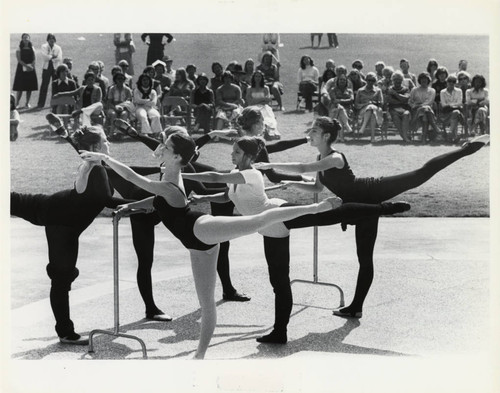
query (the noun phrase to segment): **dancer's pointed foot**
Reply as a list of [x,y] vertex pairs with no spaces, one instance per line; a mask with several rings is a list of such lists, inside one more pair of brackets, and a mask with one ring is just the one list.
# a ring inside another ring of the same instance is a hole
[[115,119],[113,123],[113,124],[117,130],[131,137],[136,137],[138,136],[138,132],[127,122],[122,119]]
[[341,206],[343,202],[341,198],[335,197],[330,197],[318,203],[318,213],[329,211],[337,208]]
[[490,139],[489,135],[485,134],[485,135],[478,136],[470,140],[462,145],[462,148],[467,150],[470,151],[470,154],[474,153],[489,143]]
[[333,315],[346,318],[356,318],[358,319],[362,317],[362,311],[356,311],[348,307],[346,307],[341,309],[335,310],[333,311]]
[[49,124],[55,128],[54,132],[58,135],[63,138],[67,138],[69,135],[63,124],[63,123],[60,117],[52,113],[48,113],[46,116],[46,120],[50,123]]
[[146,314],[146,319],[156,321],[163,322],[167,322],[172,321],[172,317],[166,314],[161,311],[158,312],[153,314]]
[[381,203],[382,208],[382,212],[381,215],[390,215],[404,212],[410,210],[411,206],[409,203],[402,201],[398,201],[394,202],[385,202]]
[[260,343],[275,344],[286,344],[287,342],[287,336],[286,332],[284,333],[278,332],[274,330],[272,332],[267,335],[260,337],[259,337],[255,340]]

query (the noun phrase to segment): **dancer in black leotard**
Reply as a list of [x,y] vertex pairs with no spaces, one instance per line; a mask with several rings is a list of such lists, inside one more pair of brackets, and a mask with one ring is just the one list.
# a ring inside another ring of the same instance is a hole
[[[21,194],[11,191],[11,215],[20,217],[36,225],[44,226],[48,244],[49,260],[47,267],[47,273],[51,280],[50,302],[56,322],[55,329],[62,343],[84,345],[88,344],[88,340],[75,332],[73,323],[70,318],[69,295],[71,284],[77,277],[79,272],[76,266],[80,234],[88,227],[104,207],[114,207],[125,202],[125,200],[112,197],[112,192],[106,172],[98,159],[81,163],[79,168],[74,188],[70,190],[61,191],[51,195],[37,194]],[[87,127],[75,133],[74,147],[97,151],[109,154],[109,143],[101,127]]]
[[[489,136],[485,135],[474,139],[468,142],[461,148],[434,158],[415,171],[393,176],[374,178],[356,178],[350,168],[344,155],[331,147],[341,127],[339,123],[326,117],[318,117],[309,131],[311,145],[317,148],[319,152],[318,161],[310,163],[282,163],[262,164],[259,168],[275,168],[289,170],[300,173],[317,172],[316,184],[306,184],[298,182],[290,182],[289,184],[303,190],[315,192],[319,192],[324,186],[341,198],[345,202],[379,203],[392,198],[410,189],[420,186],[437,173],[461,158],[474,153],[489,142]],[[378,227],[378,218],[371,218],[356,224],[356,241],[358,258],[360,266],[354,299],[348,307],[335,311],[336,316],[361,318],[363,304],[373,280],[373,253]],[[327,212],[316,219],[328,223],[331,218]]]
[[[271,209],[253,216],[233,217],[214,216],[192,211],[188,207],[181,176],[181,167],[187,164],[195,154],[195,143],[186,132],[179,132],[171,135],[156,149],[154,155],[165,164],[163,181],[154,181],[139,175],[123,164],[102,153],[81,151],[81,157],[88,160],[100,159],[107,163],[116,173],[156,196],[148,198],[142,201],[122,206],[123,209],[138,208],[156,208],[163,222],[190,252],[191,261],[196,289],[201,308],[201,334],[195,358],[203,358],[213,333],[216,321],[216,310],[214,297],[216,262],[218,250],[218,243],[253,233],[273,224],[290,220],[306,214],[314,214],[328,211],[340,204],[339,198],[331,198],[318,204]],[[341,209],[344,213],[349,210],[358,212],[359,204],[345,204]]]

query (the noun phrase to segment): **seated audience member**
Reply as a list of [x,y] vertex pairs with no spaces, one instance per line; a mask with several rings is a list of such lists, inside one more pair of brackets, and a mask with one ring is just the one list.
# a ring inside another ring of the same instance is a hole
[[250,58],[245,61],[243,68],[244,73],[240,78],[240,84],[245,85],[246,85],[246,88],[250,87],[252,78],[255,71],[255,65],[254,60]]
[[324,83],[328,80],[332,78],[332,74],[334,79],[336,76],[335,68],[335,64],[334,60],[330,59],[328,60],[327,60],[325,65],[325,69],[321,77],[320,78],[319,85],[319,89],[321,92],[322,84]]
[[461,71],[457,74],[458,86],[462,91],[462,101],[464,105],[466,102],[466,91],[471,88],[471,77],[469,73],[465,71]]
[[[335,78],[336,76],[335,72],[333,69],[327,68],[320,79],[320,84],[319,91],[321,92],[323,91],[322,86],[329,81]],[[327,106],[325,106],[324,102],[323,104],[322,93],[320,93],[320,101],[318,104],[317,108],[317,112],[319,116],[328,116],[329,110]]]
[[154,79],[160,82],[160,89],[161,95],[168,93],[173,82],[169,77],[165,75],[166,68],[166,64],[162,61],[161,60],[157,60],[151,65],[154,67],[155,73]]
[[384,67],[383,72],[382,70],[383,78],[378,80],[376,85],[381,89],[384,100],[384,110],[387,104],[386,100],[388,91],[392,85],[392,74],[394,73],[394,69],[390,66],[386,67]]
[[262,57],[261,64],[256,68],[263,73],[265,79],[265,83],[269,88],[271,93],[278,104],[278,110],[284,110],[281,97],[284,93],[283,86],[280,81],[279,70],[281,66],[279,62],[276,65],[272,63],[273,56],[271,52],[265,52]]
[[107,90],[108,87],[103,79],[99,77],[100,69],[100,67],[97,61],[94,61],[90,63],[88,67],[88,71],[93,72],[95,76],[95,81],[99,86],[101,90],[102,94],[106,94]]
[[197,78],[196,83],[196,88],[191,93],[190,103],[194,111],[195,124],[194,131],[198,131],[198,129],[203,129],[205,134],[209,133],[211,130],[211,120],[215,104],[215,99],[213,91],[207,87],[209,81],[208,77],[205,73],[201,73]]
[[349,119],[348,112],[350,112],[354,101],[354,93],[348,86],[348,80],[346,74],[339,74],[337,77],[330,80],[335,80],[335,84],[328,84],[328,89],[325,95],[322,95],[322,103],[328,110],[328,116],[339,121],[342,127],[338,136],[337,141],[342,142],[344,141],[344,133],[346,132],[351,133],[352,129],[349,123]]
[[187,79],[191,81],[196,85],[197,73],[196,75],[197,67],[193,64],[188,64],[186,67]]
[[435,97],[435,90],[429,86],[431,81],[430,73],[424,72],[419,75],[417,80],[419,86],[411,90],[411,91],[408,103],[411,108],[411,129],[415,130],[422,125],[422,143],[425,144],[428,137],[428,128],[430,124],[434,132],[429,136],[429,140],[435,140],[439,132],[436,122],[435,114],[432,108]]
[[160,114],[156,108],[157,102],[157,94],[153,87],[153,83],[152,79],[149,75],[143,74],[139,76],[136,87],[133,91],[133,103],[135,106],[136,110],[135,114],[140,123],[141,133],[144,134],[151,134],[156,135],[163,131],[160,123]]
[[272,109],[270,105],[271,101],[271,97],[269,89],[265,84],[263,75],[260,71],[256,71],[253,76],[251,83],[251,87],[247,88],[245,99],[247,105],[252,106],[260,111],[264,120],[264,136],[268,139],[279,139],[280,135],[277,129],[277,122]]
[[214,77],[210,79],[210,88],[214,93],[214,95],[216,91],[223,83],[223,69],[222,65],[218,62],[213,62],[215,63],[212,63],[211,69],[214,75]]
[[[129,87],[125,85],[126,77],[120,72],[116,72],[113,76],[113,84],[108,91],[106,103],[107,110],[106,108],[107,123],[112,127],[114,127],[114,120],[117,118],[127,121],[130,115],[134,113],[135,110],[132,104],[132,91]],[[114,132],[114,129],[111,135],[123,135],[119,132]]]
[[172,68],[173,63],[173,59],[169,56],[167,55],[165,56],[164,56],[162,60],[165,64],[166,69],[165,70],[165,75],[171,79],[172,81],[172,83],[175,79],[175,72],[176,70]]
[[384,62],[382,61],[377,61],[375,65],[375,70],[377,81],[377,82],[384,78],[383,71],[384,68],[386,67]]
[[129,65],[127,61],[125,60],[120,60],[117,65],[121,67],[121,72],[125,75],[126,79],[126,80],[125,84],[131,88],[132,88],[132,75],[128,74]]
[[[52,82],[52,96],[58,93],[63,92],[73,91],[77,90],[77,86],[73,79],[69,79],[67,75],[69,71],[68,67],[64,64],[57,67],[56,72],[57,79]],[[67,114],[71,113],[74,109],[73,105],[57,105],[52,108],[53,113],[60,114]]]
[[100,115],[103,113],[102,94],[101,88],[95,83],[96,77],[94,73],[90,71],[85,74],[82,86],[72,91],[59,92],[53,95],[54,98],[66,96],[73,96],[77,97],[76,107],[79,108],[72,112],[72,117],[76,118],[82,114],[82,126],[88,126],[92,125],[92,116]]
[[352,69],[358,70],[360,75],[363,80],[365,79],[365,75],[362,72],[363,67],[364,69],[364,65],[362,60],[356,59],[352,64]]
[[161,99],[161,95],[162,91],[161,86],[159,81],[155,79],[156,74],[155,70],[153,66],[146,66],[143,71],[143,74],[145,74],[151,77],[153,84],[153,88],[156,92],[157,93],[158,101]]
[[410,89],[402,84],[405,78],[401,71],[397,71],[392,74],[392,84],[387,91],[386,96],[388,110],[393,122],[401,136],[404,142],[409,142],[409,131],[411,115],[410,112],[410,106],[407,104],[410,96]]
[[487,130],[487,125],[489,108],[489,93],[486,87],[486,81],[483,75],[477,74],[472,79],[471,86],[473,87],[466,91],[466,104],[471,113],[472,122],[471,129],[473,134],[478,126],[479,126],[481,134]]
[[435,74],[439,66],[436,60],[434,59],[430,59],[429,61],[426,69],[431,78],[431,83],[435,82],[437,78]]
[[104,81],[106,88],[106,92],[109,88],[110,84],[109,80],[105,75],[104,77],[105,63],[99,60],[97,62],[99,66],[99,73],[98,77]]
[[187,74],[185,68],[177,68],[174,81],[170,88],[168,95],[174,97],[174,96],[179,97],[183,97],[188,101],[190,100],[191,92],[195,89],[195,85],[192,81],[187,79]]
[[457,130],[459,121],[463,120],[462,115],[462,109],[463,105],[462,100],[462,93],[460,89],[456,87],[457,79],[454,75],[449,75],[446,80],[447,84],[447,88],[440,91],[440,107],[441,105],[440,116],[443,124],[446,125],[450,124],[450,131],[452,135],[453,142],[458,142],[460,138],[457,135]]
[[17,140],[18,136],[18,128],[20,121],[20,117],[19,113],[16,109],[16,100],[14,96],[15,95],[10,94],[10,141],[14,141]]
[[366,85],[360,88],[355,96],[355,100],[354,104],[362,121],[362,122],[359,132],[362,136],[366,128],[369,123],[371,130],[371,143],[375,142],[375,130],[377,126],[380,127],[383,120],[382,112],[383,98],[381,90],[375,86],[376,82],[376,77],[374,72],[369,72],[366,76]]
[[226,70],[223,74],[223,85],[219,87],[215,93],[216,115],[216,129],[223,129],[225,123],[230,123],[238,117],[242,110],[243,101],[241,97],[241,89],[236,85],[232,83],[233,79],[232,73]]
[[319,70],[314,65],[313,59],[309,56],[306,55],[301,57],[300,63],[300,67],[298,71],[298,79],[297,77],[300,92],[305,101],[306,109],[311,112],[313,109],[312,98],[318,87],[319,81]]
[[438,110],[438,114],[440,109],[439,103],[440,104],[440,91],[447,88],[447,82],[448,72],[446,68],[447,67],[438,67],[438,68],[435,73],[436,81],[430,86],[435,90],[436,94],[435,100]]
[[[405,79],[409,79],[413,83],[413,87],[417,85],[417,81],[416,76],[415,74],[409,72],[410,64],[408,60],[404,58],[400,60],[400,68],[402,72]],[[411,86],[406,86],[411,89]]]
[[355,95],[356,95],[358,90],[362,87],[366,85],[366,81],[362,77],[360,71],[356,69],[352,69],[347,76],[351,83],[352,89]]
[[347,69],[344,65],[340,65],[336,67],[335,71],[336,73],[336,77],[327,81],[323,83],[320,91],[321,97],[328,97],[329,93],[328,93],[335,85],[337,81],[337,78],[341,75],[345,75],[347,79],[348,87],[349,89],[353,90],[352,82],[349,79],[347,73]]
[[468,67],[468,61],[463,59],[459,61],[458,68],[457,72],[455,74],[457,77],[458,79],[458,73],[462,72],[462,71],[466,72]]
[[[233,79],[234,77],[233,83],[240,87],[241,91],[242,89],[242,94],[245,90],[246,93],[246,87],[243,87],[241,82],[241,78],[243,74],[244,75],[243,67],[238,63],[231,68],[234,69],[230,72],[233,74]],[[241,96],[244,97],[244,95]]]
[[77,88],[79,87],[78,78],[76,75],[72,74],[73,62],[71,58],[64,58],[63,60],[63,64],[65,64],[68,68],[68,70],[67,77],[75,82]]

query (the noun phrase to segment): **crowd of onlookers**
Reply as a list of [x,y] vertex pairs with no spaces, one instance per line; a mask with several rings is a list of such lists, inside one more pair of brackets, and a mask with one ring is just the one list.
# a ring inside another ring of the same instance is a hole
[[[284,110],[282,100],[284,87],[280,80],[279,34],[264,34],[261,54],[257,60],[247,59],[243,65],[234,60],[224,67],[219,61],[212,64],[211,76],[199,71],[193,63],[173,70],[173,59],[164,53],[165,45],[175,39],[168,33],[143,33],[140,39],[148,45],[147,65],[139,76],[133,66],[133,54],[136,48],[130,33],[116,33],[114,39],[116,64],[111,68],[111,81],[103,75],[105,64],[101,61],[92,61],[80,81],[72,72],[72,59],[63,56],[53,34],[47,34],[47,42],[41,46],[42,76],[37,107],[45,107],[49,83],[52,81],[50,104],[53,112],[62,116],[67,123],[74,117],[76,124],[89,125],[96,122],[103,124],[109,136],[117,136],[113,128],[113,120],[117,118],[135,122],[141,133],[157,135],[168,121],[180,122],[192,130],[208,132],[212,129],[231,127],[245,106],[255,106],[261,111],[264,120],[265,136],[271,139],[280,137],[274,112]],[[402,59],[397,70],[381,61],[377,62],[373,71],[366,72],[362,60],[354,60],[350,69],[329,59],[321,73],[309,55],[300,58],[297,76],[298,88],[289,88],[297,97],[297,107],[304,105],[306,110],[337,119],[343,126],[338,140],[342,142],[347,135],[363,135],[369,128],[373,142],[378,132],[385,136],[388,127],[394,127],[405,142],[415,138],[415,131],[422,128],[420,141],[441,139],[458,142],[461,136],[479,132],[488,132],[489,104],[485,78],[479,74],[472,76],[467,71],[467,60],[460,60],[456,72],[450,72],[433,59],[429,61],[426,71],[416,75],[410,72],[409,60]],[[16,53],[18,62],[13,88],[17,96],[11,96],[11,139],[16,139],[19,116],[15,108],[19,107],[23,91],[26,95],[26,107],[30,107],[31,92],[39,89],[35,66],[36,56],[29,35],[24,33]]]

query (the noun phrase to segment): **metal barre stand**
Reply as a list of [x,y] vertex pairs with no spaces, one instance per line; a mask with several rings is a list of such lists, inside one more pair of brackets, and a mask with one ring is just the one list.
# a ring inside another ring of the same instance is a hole
[[144,341],[135,336],[119,332],[119,258],[118,226],[119,222],[122,217],[126,217],[135,214],[145,212],[142,210],[130,210],[125,212],[115,211],[112,213],[113,219],[113,271],[114,293],[114,331],[100,330],[101,329],[92,330],[89,335],[89,342],[88,353],[94,353],[93,344],[93,337],[96,333],[114,336],[115,337],[122,337],[132,339],[138,341],[142,347],[143,359],[147,359],[147,353]]
[[[290,282],[290,284],[297,282],[317,285],[330,286],[334,287],[338,289],[340,294],[340,303],[339,307],[344,307],[345,303],[343,290],[338,285],[331,283],[322,282],[318,281],[318,227],[314,225],[313,230],[313,281],[300,279],[295,279]],[[316,192],[314,195],[314,203],[318,203],[318,195]]]

